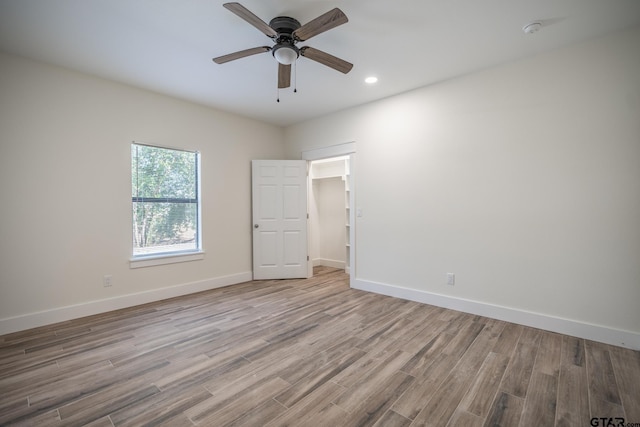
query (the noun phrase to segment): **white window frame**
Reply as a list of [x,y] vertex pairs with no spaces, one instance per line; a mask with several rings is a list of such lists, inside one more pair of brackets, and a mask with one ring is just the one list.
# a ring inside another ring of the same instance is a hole
[[[201,207],[202,203],[201,194],[201,153],[196,150],[192,150],[145,143],[133,140],[129,147],[130,151],[133,145],[145,146],[155,148],[193,153],[196,155],[196,173],[197,223],[197,231],[196,235],[197,243],[197,248],[193,250],[177,251],[170,251],[159,253],[133,255],[133,237],[131,249],[132,254],[129,260],[130,264],[130,268],[139,268],[200,260],[204,259],[205,254],[202,244],[202,222]],[[130,230],[133,230],[133,212],[131,215],[131,226]]]

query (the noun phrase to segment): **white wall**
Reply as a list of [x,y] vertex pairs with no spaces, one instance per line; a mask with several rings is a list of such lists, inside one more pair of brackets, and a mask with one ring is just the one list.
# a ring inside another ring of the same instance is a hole
[[[640,28],[459,78],[286,128],[287,156],[298,159],[302,151],[354,140],[357,144],[356,206],[363,210],[356,223],[357,273],[355,283],[363,288],[471,311],[640,349],[640,54]],[[446,272],[456,273],[456,284],[452,287],[446,285]]]
[[[0,333],[196,290],[251,279],[250,159],[283,158],[283,132],[280,128],[116,83],[0,53],[0,272]],[[134,140],[173,147],[200,150],[202,159],[202,203],[204,260],[130,270],[131,242],[130,143]],[[113,287],[103,288],[102,279],[105,274],[113,275]]]

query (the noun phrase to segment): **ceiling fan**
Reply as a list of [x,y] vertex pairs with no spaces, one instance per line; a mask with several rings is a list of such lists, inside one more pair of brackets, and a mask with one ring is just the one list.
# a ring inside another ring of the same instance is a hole
[[275,46],[264,46],[252,48],[213,58],[214,63],[220,64],[257,54],[271,51],[278,64],[278,88],[288,88],[291,84],[291,65],[301,56],[312,60],[346,74],[352,69],[353,64],[322,51],[308,46],[298,48],[296,44],[348,22],[347,16],[337,7],[303,25],[294,18],[282,16],[273,18],[268,24],[237,2],[224,3],[223,6],[259,30],[275,42]]

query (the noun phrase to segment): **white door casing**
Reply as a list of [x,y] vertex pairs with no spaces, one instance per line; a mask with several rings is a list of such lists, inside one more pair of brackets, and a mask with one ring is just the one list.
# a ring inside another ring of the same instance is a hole
[[307,160],[252,160],[253,256],[253,280],[300,278],[308,278],[307,209]]

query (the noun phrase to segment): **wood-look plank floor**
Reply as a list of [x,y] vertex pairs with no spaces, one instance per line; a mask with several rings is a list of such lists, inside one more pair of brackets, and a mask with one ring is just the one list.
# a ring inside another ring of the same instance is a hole
[[7,335],[0,337],[0,425],[79,426],[335,426],[589,426],[591,417],[624,418],[627,423],[640,423],[640,352],[620,348],[427,305],[350,289],[347,276],[341,270],[319,267],[311,280],[256,281]]

